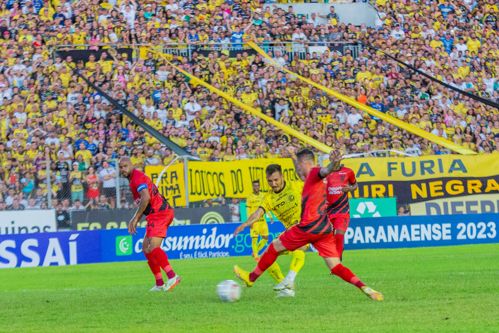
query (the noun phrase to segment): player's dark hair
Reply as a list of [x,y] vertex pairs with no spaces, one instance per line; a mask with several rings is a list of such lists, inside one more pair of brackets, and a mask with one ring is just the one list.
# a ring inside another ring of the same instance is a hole
[[254,184],[260,184],[260,180],[256,179],[251,182]]
[[267,166],[266,171],[266,175],[269,176],[276,172],[282,174],[282,169],[280,165],[278,164],[271,164]]
[[315,156],[312,150],[311,150],[307,148],[303,148],[305,149],[302,149],[298,152],[297,152],[296,156],[298,160],[304,160],[302,159],[308,160],[315,161]]

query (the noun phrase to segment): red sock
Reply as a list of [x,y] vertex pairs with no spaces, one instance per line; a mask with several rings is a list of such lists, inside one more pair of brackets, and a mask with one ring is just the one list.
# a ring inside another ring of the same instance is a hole
[[149,267],[155,278],[156,282],[156,286],[162,286],[164,283],[161,272],[161,269],[159,265],[155,262],[150,253],[145,253],[146,259],[147,257]]
[[264,271],[274,263],[279,255],[279,254],[275,249],[274,245],[272,243],[263,254],[257,264],[257,267],[251,272],[249,277],[250,281],[254,282]]
[[157,247],[152,250],[150,254],[159,265],[166,273],[167,277],[170,279],[174,277],[176,275],[169,263],[168,258],[166,254],[160,247]]
[[341,278],[345,281],[354,285],[359,288],[360,288],[366,285],[352,272],[348,268],[344,266],[340,263],[331,270],[331,273]]
[[339,233],[334,235],[335,238],[337,251],[340,258],[342,258],[342,254],[344,250],[344,234]]

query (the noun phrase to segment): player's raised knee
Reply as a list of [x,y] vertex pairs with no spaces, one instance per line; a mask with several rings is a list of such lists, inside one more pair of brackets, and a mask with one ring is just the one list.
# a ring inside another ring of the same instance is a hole
[[272,243],[276,252],[280,253],[285,251],[286,249],[283,245],[279,238],[275,238]]

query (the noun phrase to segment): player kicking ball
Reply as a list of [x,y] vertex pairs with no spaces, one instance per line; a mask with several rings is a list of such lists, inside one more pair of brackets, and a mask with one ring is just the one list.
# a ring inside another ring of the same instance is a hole
[[340,170],[341,156],[336,150],[330,156],[330,163],[326,168],[316,167],[314,153],[308,149],[303,149],[296,154],[297,172],[305,182],[302,194],[302,213],[300,222],[288,229],[272,242],[260,259],[256,267],[252,272],[248,272],[235,265],[234,270],[237,277],[243,281],[250,288],[267,268],[275,262],[278,256],[287,250],[292,251],[311,243],[317,250],[320,256],[323,257],[331,273],[356,286],[365,294],[373,300],[382,301],[384,295],[367,286],[353,273],[346,267],[342,265],[335,240],[333,227],[329,220],[326,210],[327,204],[325,199],[326,193],[326,177],[333,172]]
[[[278,164],[269,164],[266,169],[266,176],[268,184],[271,189],[259,203],[256,209],[246,222],[240,225],[236,230],[234,234],[236,235],[248,226],[251,227],[267,213],[272,212],[283,225],[287,229],[300,222],[301,210],[301,194],[303,186],[302,182],[285,181],[282,172],[282,167]],[[295,297],[295,286],[294,282],[297,275],[305,264],[305,248],[298,248],[290,253],[292,257],[288,274],[284,277],[278,263],[276,262],[268,268],[269,274],[274,278],[277,283],[273,289],[278,292],[277,297]]]
[[[128,228],[130,234],[135,234],[137,226],[142,216],[145,215],[147,223],[146,228],[146,233],[143,242],[143,252],[156,281],[155,286],[149,291],[154,292],[171,290],[180,283],[181,279],[173,270],[168,260],[167,254],[161,249],[161,245],[166,235],[167,229],[173,220],[174,216],[174,211],[167,201],[159,192],[156,186],[152,183],[151,179],[142,172],[134,168],[129,158],[125,157],[120,160],[119,166],[121,174],[128,178],[131,190],[134,200],[140,200],[139,205],[136,212],[129,223]],[[168,278],[166,284],[164,283],[161,269],[164,270]]]

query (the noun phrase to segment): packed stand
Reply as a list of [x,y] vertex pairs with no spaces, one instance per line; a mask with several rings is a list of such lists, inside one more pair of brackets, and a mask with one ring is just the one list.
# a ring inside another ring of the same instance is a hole
[[[174,157],[171,152],[131,123],[106,100],[73,74],[73,67],[154,128],[202,160],[221,161],[249,158],[282,156],[282,145],[300,143],[256,118],[248,115],[204,88],[192,84],[164,61],[150,53],[145,45],[186,44],[223,44],[242,48],[243,40],[253,40],[267,46],[272,43],[290,41],[292,46],[272,49],[276,61],[303,75],[387,113],[481,153],[499,151],[499,117],[497,111],[424,79],[377,53],[366,48],[355,58],[349,53],[326,52],[322,54],[307,54],[302,60],[292,54],[305,51],[308,44],[320,45],[336,41],[363,42],[387,51],[445,81],[488,99],[497,100],[497,8],[492,1],[479,2],[465,1],[468,7],[458,7],[447,2],[437,5],[430,1],[414,4],[403,1],[378,1],[379,18],[374,29],[343,24],[332,6],[328,13],[319,13],[308,18],[296,16],[291,6],[287,11],[253,2],[199,1],[169,1],[162,4],[152,1],[51,1],[52,5],[41,0],[2,2],[0,10],[0,137],[0,209],[47,208],[49,195],[52,205],[60,210],[116,207],[116,188],[126,188],[126,180],[118,177],[115,160],[127,154],[137,166],[168,164]],[[176,64],[266,114],[346,153],[359,153],[390,149],[420,154],[447,153],[437,146],[369,116],[336,100],[265,63],[260,56],[244,51],[231,59],[225,51],[187,57],[170,57]],[[104,50],[101,56],[91,55],[87,62],[53,56],[52,49]],[[117,45],[131,46],[135,51],[133,56],[115,51]],[[129,202],[122,194],[122,206]]]

